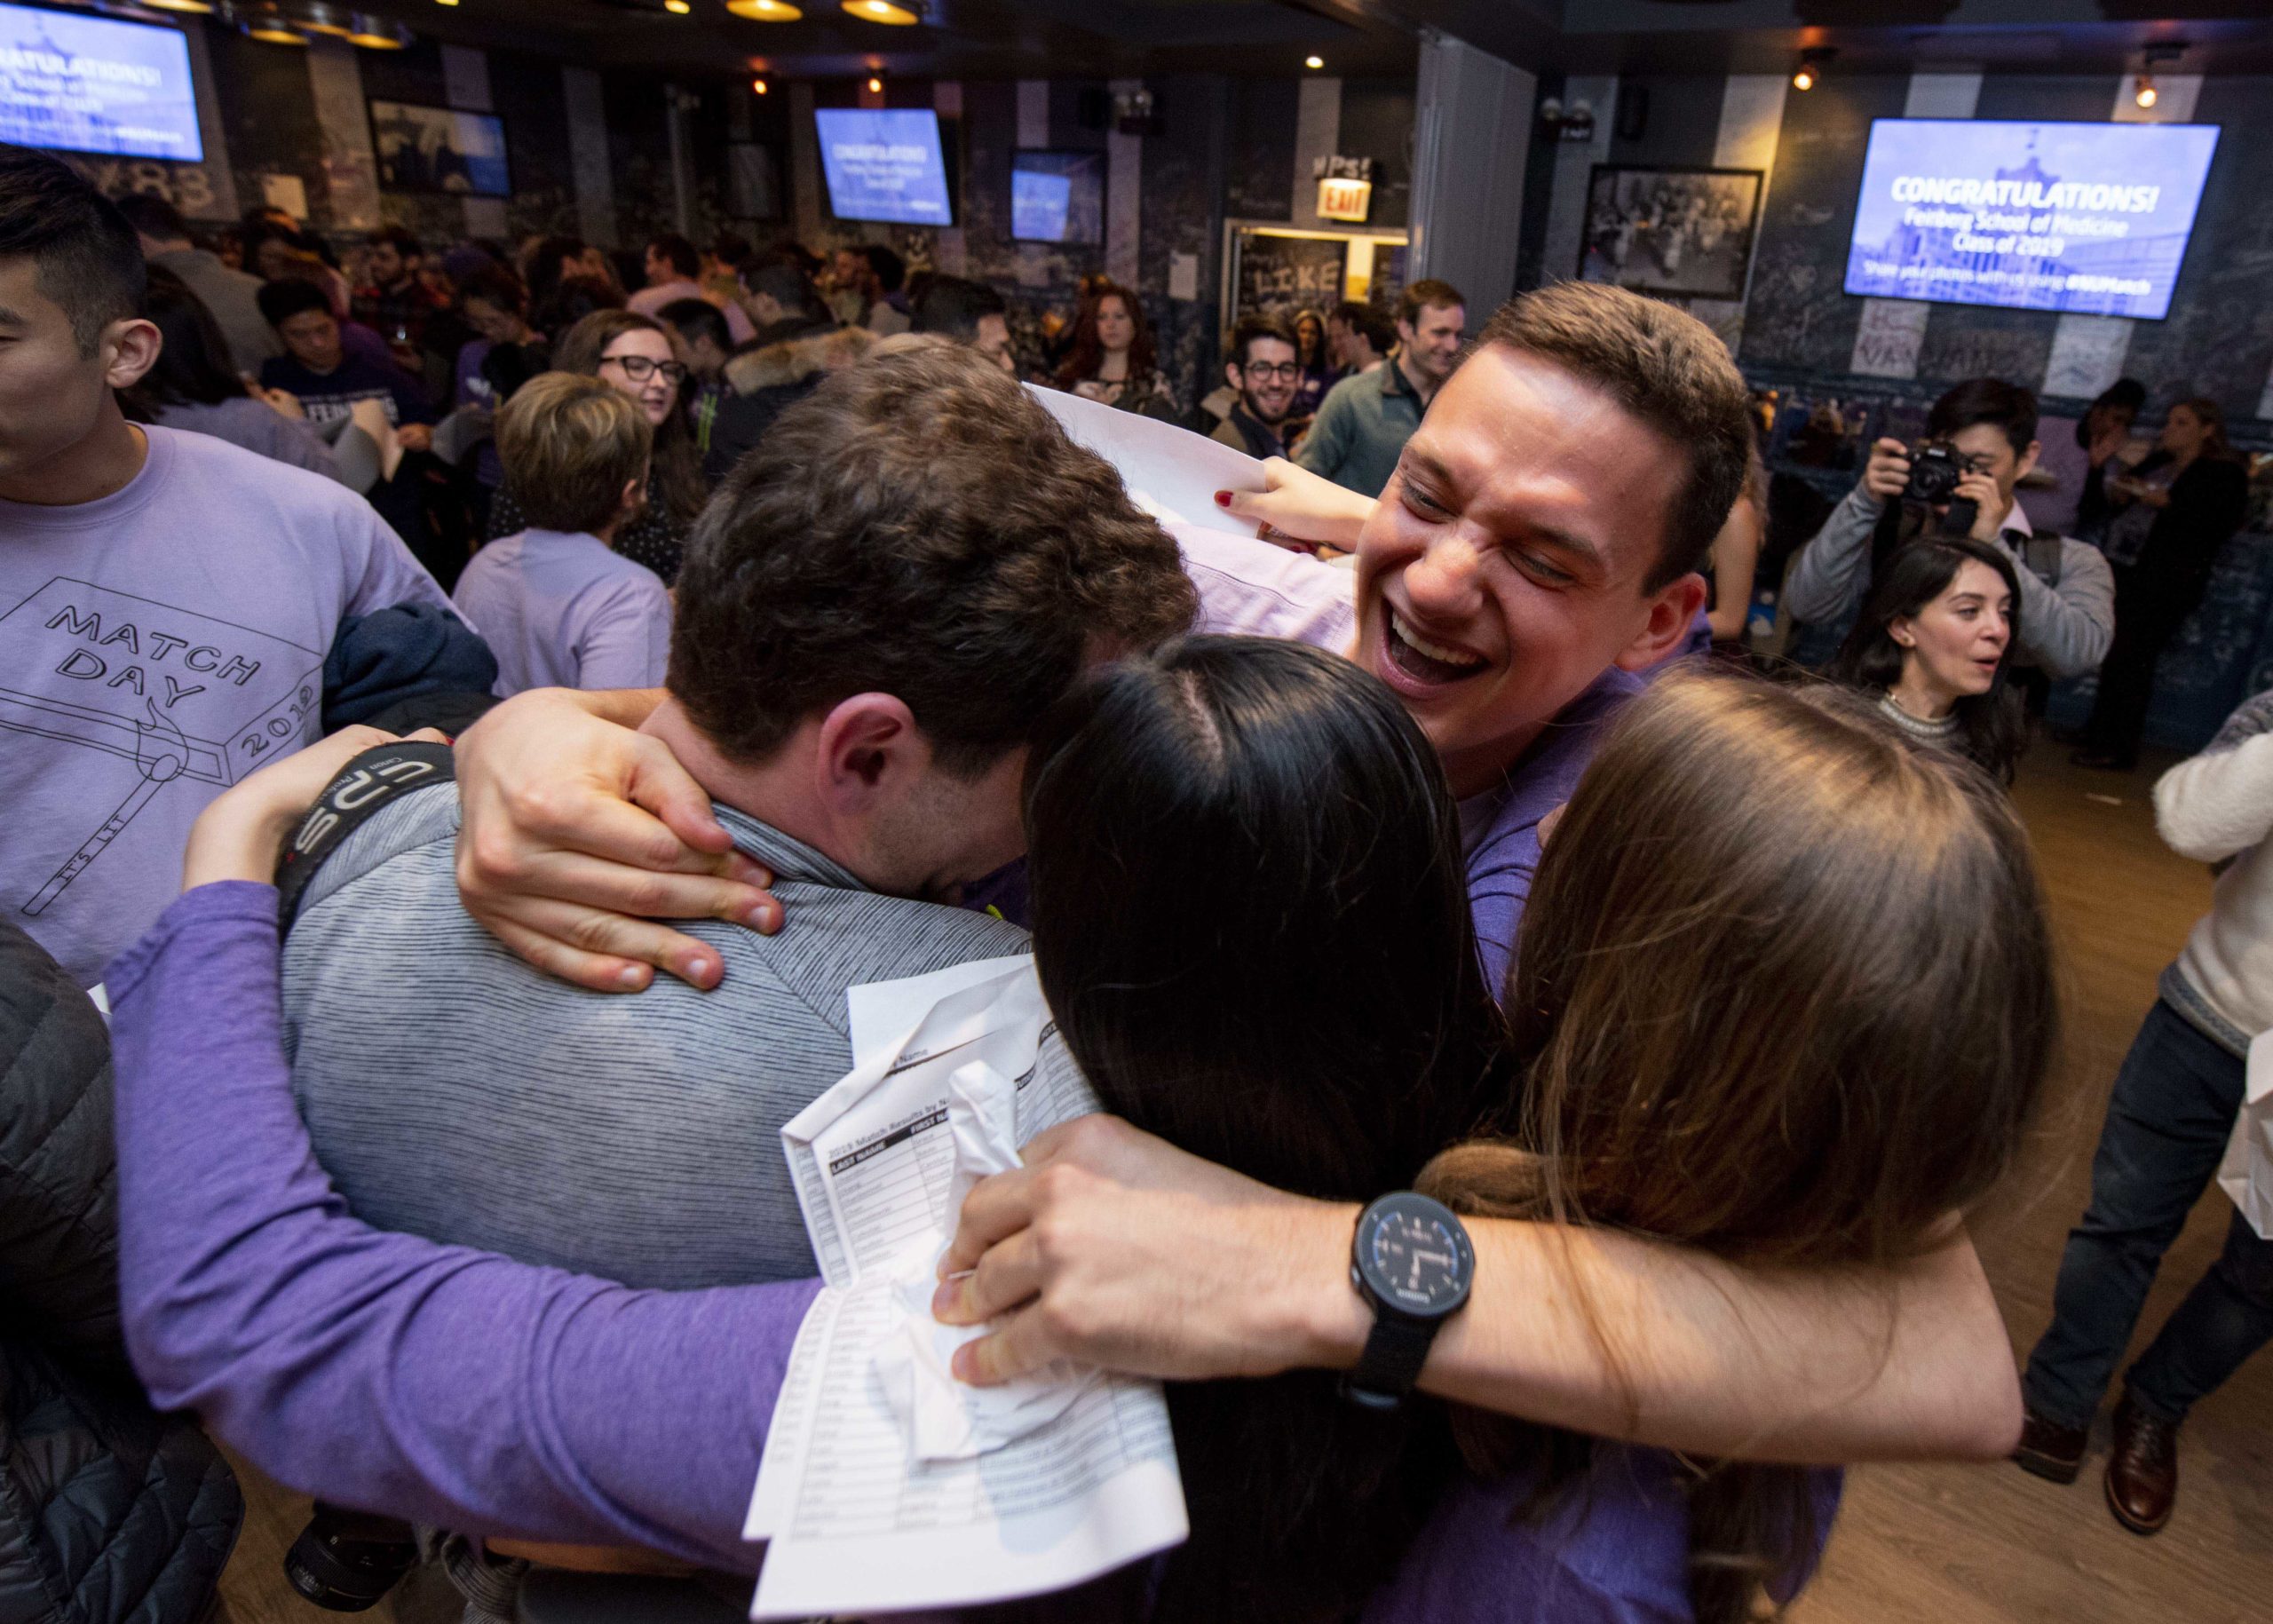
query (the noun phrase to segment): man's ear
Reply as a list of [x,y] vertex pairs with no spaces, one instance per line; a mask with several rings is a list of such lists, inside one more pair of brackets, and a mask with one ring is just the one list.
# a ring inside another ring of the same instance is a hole
[[139,317],[117,321],[106,327],[99,341],[99,353],[104,361],[106,384],[115,390],[130,387],[139,381],[158,360],[163,343],[161,331],[153,322]]
[[1707,585],[1702,574],[1691,572],[1663,588],[1650,601],[1648,618],[1643,629],[1613,661],[1620,669],[1641,672],[1675,654],[1685,639],[1707,598]]
[[1234,360],[1227,360],[1224,365],[1225,383],[1235,391],[1239,391],[1242,384],[1242,369],[1239,363]]
[[2017,463],[2015,477],[2016,485],[2026,478],[2036,466],[2040,456],[2040,442],[2032,440],[2021,455]]
[[833,813],[842,817],[862,817],[898,796],[930,769],[931,752],[908,707],[893,694],[867,692],[842,701],[823,717],[816,744],[816,792]]

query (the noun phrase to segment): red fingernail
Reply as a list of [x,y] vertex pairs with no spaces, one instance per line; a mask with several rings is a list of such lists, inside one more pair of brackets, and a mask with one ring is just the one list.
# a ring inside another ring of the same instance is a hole
[[1227,508],[1231,505],[1232,498],[1232,492],[1219,490],[1215,495],[1215,501],[1218,506]]

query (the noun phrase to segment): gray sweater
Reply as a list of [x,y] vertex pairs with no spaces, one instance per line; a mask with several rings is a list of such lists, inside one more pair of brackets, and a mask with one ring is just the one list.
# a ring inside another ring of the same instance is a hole
[[[739,846],[773,870],[789,923],[775,937],[709,921],[679,926],[722,952],[726,978],[709,994],[664,977],[639,995],[594,994],[543,975],[507,954],[462,909],[453,872],[459,797],[445,784],[403,797],[342,844],[315,876],[284,947],[283,1009],[296,1093],[320,1161],[354,1214],[376,1225],[651,1287],[684,1288],[801,1278],[817,1272],[780,1144],[781,1126],[851,1067],[845,987],[1026,950],[1026,933],[988,915],[874,893],[828,858],[739,812],[716,809]],[[1071,1066],[1054,1034],[1046,1040],[1041,1066]]]
[[[2060,538],[2059,583],[2050,587],[2031,569],[2024,557],[2008,545],[2019,586],[2020,660],[2063,679],[2095,669],[2106,654],[2114,633],[2114,584],[2111,567],[2096,548],[2070,538]],[[1881,502],[1858,485],[1838,506],[1795,558],[1785,584],[1786,603],[1794,617],[1818,628],[1843,630],[1852,622],[1870,589],[1872,536],[1883,509]],[[2025,522],[2025,514],[2016,505],[2015,517]]]

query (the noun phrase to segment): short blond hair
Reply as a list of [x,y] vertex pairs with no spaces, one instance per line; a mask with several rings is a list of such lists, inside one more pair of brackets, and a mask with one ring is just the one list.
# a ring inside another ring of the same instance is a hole
[[533,527],[567,532],[598,532],[616,517],[627,483],[645,478],[653,445],[653,429],[636,404],[605,381],[579,374],[557,371],[542,374],[520,386],[496,416],[494,438],[503,466],[504,488]]

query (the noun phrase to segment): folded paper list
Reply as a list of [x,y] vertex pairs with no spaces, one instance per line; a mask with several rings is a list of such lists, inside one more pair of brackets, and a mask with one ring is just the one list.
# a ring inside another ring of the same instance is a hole
[[1017,1165],[1017,1145],[1047,1128],[1097,1106],[1051,1026],[1030,959],[1013,957],[851,991],[855,1069],[783,1129],[785,1152],[827,1285],[800,1330],[746,1520],[745,1537],[771,1541],[751,1612],[759,1620],[954,1606],[1065,1588],[1181,1541],[1188,1527],[1164,1403],[1156,1385],[1065,1368],[998,1389],[957,1383],[946,1369],[954,1348],[974,1333],[939,1326],[929,1315],[935,1267],[965,1192],[980,1176]]

